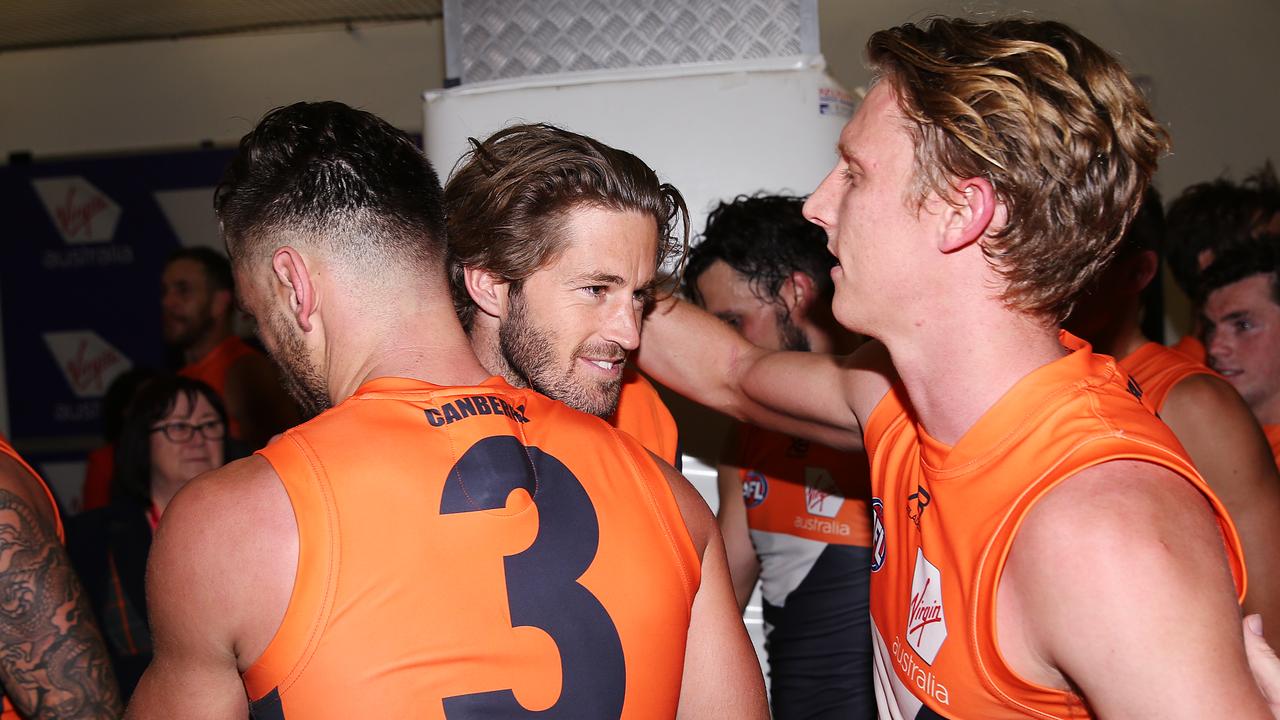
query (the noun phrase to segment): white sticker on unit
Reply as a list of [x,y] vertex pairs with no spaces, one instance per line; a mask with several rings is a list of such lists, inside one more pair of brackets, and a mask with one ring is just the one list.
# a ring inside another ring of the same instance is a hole
[[131,360],[91,329],[43,333],[43,337],[58,366],[76,397],[81,398],[101,398],[113,380],[132,367]]
[[947,636],[944,613],[940,571],[923,554],[922,550],[918,549],[914,568],[913,579],[906,631],[907,640],[918,656],[927,663],[932,664]]

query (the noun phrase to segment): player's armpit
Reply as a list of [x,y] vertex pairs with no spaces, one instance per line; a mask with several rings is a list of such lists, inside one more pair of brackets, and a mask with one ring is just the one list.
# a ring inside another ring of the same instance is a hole
[[1051,490],[1029,513],[1015,539],[998,591],[997,619],[1000,647],[1012,670],[1034,682],[1058,688],[1072,687],[1082,694],[1097,717],[1187,719],[1214,717],[1267,718],[1271,716],[1246,663],[1234,590],[1221,535],[1206,499],[1188,482],[1166,469],[1148,463],[1113,461],[1085,470]]
[[[1241,540],[1249,573],[1249,585],[1243,608],[1247,612],[1280,619],[1280,555],[1274,550],[1280,546],[1280,478],[1266,438],[1249,408],[1230,384],[1218,377],[1205,374],[1186,378],[1171,390],[1161,410],[1161,417],[1174,432],[1205,479],[1231,515]],[[1280,640],[1280,622],[1266,626],[1272,641]]]
[[0,599],[0,677],[7,695],[23,717],[47,719],[118,718],[121,710],[118,687],[101,637],[93,623],[93,614],[65,551],[52,529],[25,497],[0,486]]
[[1269,705],[1274,716],[1280,720],[1280,660],[1263,636],[1264,626],[1261,616],[1254,614],[1243,618],[1242,625],[1246,654],[1250,668],[1259,688]]

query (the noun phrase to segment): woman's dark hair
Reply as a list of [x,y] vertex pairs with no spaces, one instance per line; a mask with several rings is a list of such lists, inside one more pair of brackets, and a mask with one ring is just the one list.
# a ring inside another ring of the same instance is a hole
[[113,498],[132,500],[145,506],[151,503],[150,490],[151,471],[150,444],[151,428],[173,411],[179,396],[184,396],[192,409],[201,395],[206,399],[222,421],[226,423],[227,415],[222,401],[211,387],[202,381],[171,374],[161,374],[140,386],[125,413],[116,447],[112,488]]

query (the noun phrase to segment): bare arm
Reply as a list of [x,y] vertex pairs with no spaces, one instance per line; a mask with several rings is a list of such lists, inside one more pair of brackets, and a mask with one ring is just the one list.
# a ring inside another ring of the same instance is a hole
[[725,547],[728,566],[740,613],[745,610],[759,577],[760,567],[758,557],[750,537],[740,475],[740,468],[723,463],[717,466],[719,498],[717,518]]
[[1280,720],[1280,661],[1263,636],[1264,629],[1261,617],[1257,615],[1249,615],[1242,623],[1246,653],[1252,673],[1274,716]]
[[1220,534],[1205,499],[1190,485],[1167,470],[1144,463],[1117,460],[1086,470],[1055,488],[1031,510],[1015,540],[999,590],[998,621],[1001,648],[1014,671],[1045,685],[1077,688],[1099,718],[1271,718],[1246,661],[1237,606]]
[[767,720],[768,714],[762,672],[736,604],[723,544],[714,517],[700,495],[682,475],[654,456],[656,462],[663,469],[691,536],[702,559],[700,585],[694,600],[687,640],[677,720],[694,720],[728,718],[747,720]]
[[270,438],[298,423],[299,419],[295,405],[283,389],[276,370],[268,359],[255,353],[243,357],[228,368],[226,387],[225,391],[228,414],[238,422],[245,442],[251,450],[257,450],[266,445]]
[[871,368],[857,359],[872,357],[861,350],[846,359],[821,353],[768,351],[751,344],[717,318],[687,302],[673,298],[660,304],[646,319],[642,343],[636,359],[641,369],[664,385],[708,407],[756,425],[845,450],[857,450],[863,447],[858,412],[869,411],[888,389],[890,383],[882,374],[883,368]]
[[1261,613],[1265,618],[1277,620],[1268,626],[1272,642],[1280,641],[1280,533],[1280,478],[1267,441],[1249,408],[1229,383],[1212,375],[1196,375],[1183,380],[1169,393],[1160,415],[1174,432],[1206,480],[1230,513],[1241,539],[1249,573],[1249,585],[1244,607],[1246,613]]
[[118,688],[103,641],[93,621],[93,613],[53,526],[53,515],[41,490],[23,467],[6,457],[0,467],[0,648],[0,677],[5,693],[23,717],[47,719],[118,718],[121,712]]
[[255,456],[201,476],[182,489],[166,509],[148,561],[147,594],[155,655],[131,700],[127,717],[133,719],[242,720],[248,716],[248,701],[240,674],[259,657],[282,620],[292,586],[297,556],[296,528],[284,489],[272,474],[268,482],[263,480],[266,461]]

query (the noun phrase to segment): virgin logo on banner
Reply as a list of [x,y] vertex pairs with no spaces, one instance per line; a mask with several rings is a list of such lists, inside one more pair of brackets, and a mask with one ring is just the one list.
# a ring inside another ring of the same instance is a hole
[[74,244],[110,242],[113,238],[120,215],[120,207],[96,187],[81,176],[33,179],[34,188],[64,242]]
[[131,368],[132,364],[126,356],[92,330],[45,332],[43,338],[74,395],[78,398],[98,398],[103,396],[113,380],[118,376]]

